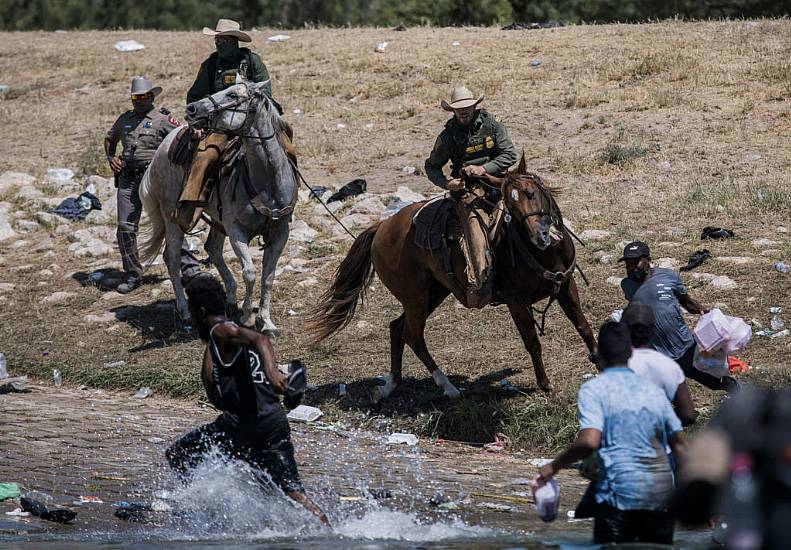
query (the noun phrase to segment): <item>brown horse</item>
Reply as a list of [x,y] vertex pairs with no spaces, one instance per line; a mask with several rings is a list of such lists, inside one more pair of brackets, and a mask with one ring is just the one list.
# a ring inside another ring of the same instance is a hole
[[[459,284],[449,278],[445,264],[437,252],[416,247],[412,218],[424,203],[416,203],[403,209],[391,217],[369,227],[359,235],[337,270],[332,285],[322,296],[312,315],[309,327],[318,342],[342,329],[351,322],[355,311],[375,273],[403,306],[404,313],[390,323],[391,355],[391,372],[384,385],[377,388],[374,400],[386,398],[401,381],[403,350],[406,343],[430,371],[436,383],[448,397],[458,397],[459,393],[440,369],[428,351],[424,335],[426,320],[451,292],[466,306],[466,297]],[[574,245],[549,187],[545,186],[537,175],[527,172],[523,154],[518,168],[499,181],[506,213],[494,240],[493,255],[496,297],[506,304],[532,360],[538,385],[545,392],[553,389],[545,372],[532,304],[549,297],[557,301],[592,353],[596,347],[595,339],[581,308],[576,283],[572,276],[576,266]],[[559,241],[551,236],[551,225],[562,231]]]

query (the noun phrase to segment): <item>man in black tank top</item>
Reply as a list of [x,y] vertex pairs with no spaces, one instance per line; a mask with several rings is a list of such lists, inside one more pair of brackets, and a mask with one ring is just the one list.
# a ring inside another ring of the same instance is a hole
[[[195,468],[209,450],[216,447],[229,456],[246,461],[254,468],[265,471],[287,496],[298,502],[329,526],[326,516],[306,495],[299,476],[287,418],[280,403],[280,395],[289,394],[288,378],[278,370],[275,360],[274,350],[269,336],[237,325],[225,316],[225,293],[219,282],[211,276],[205,275],[189,281],[186,290],[192,320],[202,340],[207,343],[203,359],[202,380],[210,402],[223,413],[213,422],[200,427],[183,436],[166,451],[166,456],[172,468],[185,477]],[[293,395],[286,399],[286,404],[295,402]]]

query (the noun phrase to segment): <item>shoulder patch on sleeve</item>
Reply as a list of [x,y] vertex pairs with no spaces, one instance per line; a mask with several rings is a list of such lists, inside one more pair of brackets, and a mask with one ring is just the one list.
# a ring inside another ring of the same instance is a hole
[[164,107],[161,107],[159,112],[165,115],[169,115],[170,113],[170,111]]
[[172,116],[168,116],[168,123],[174,126],[180,126],[180,122],[174,117],[171,115]]

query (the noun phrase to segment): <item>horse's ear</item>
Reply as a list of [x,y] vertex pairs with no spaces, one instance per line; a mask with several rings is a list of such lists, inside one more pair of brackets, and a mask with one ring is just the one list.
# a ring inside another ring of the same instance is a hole
[[527,174],[527,170],[526,159],[524,150],[523,148],[521,155],[520,161],[518,166],[516,170],[516,173],[521,174]]

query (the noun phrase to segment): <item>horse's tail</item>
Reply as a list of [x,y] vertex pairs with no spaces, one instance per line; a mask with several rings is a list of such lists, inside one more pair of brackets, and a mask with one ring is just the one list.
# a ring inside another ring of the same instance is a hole
[[376,223],[365,229],[355,240],[346,256],[338,267],[331,285],[321,296],[318,303],[310,313],[307,328],[308,332],[312,334],[314,343],[319,342],[347,326],[352,320],[358,304],[364,300],[365,292],[374,275],[371,252],[373,239],[381,223]]
[[145,215],[141,218],[139,229],[141,240],[138,247],[141,262],[145,265],[156,257],[160,251],[166,235],[166,221],[161,213],[160,202],[151,188],[150,167],[144,174],[139,187],[139,194]]

